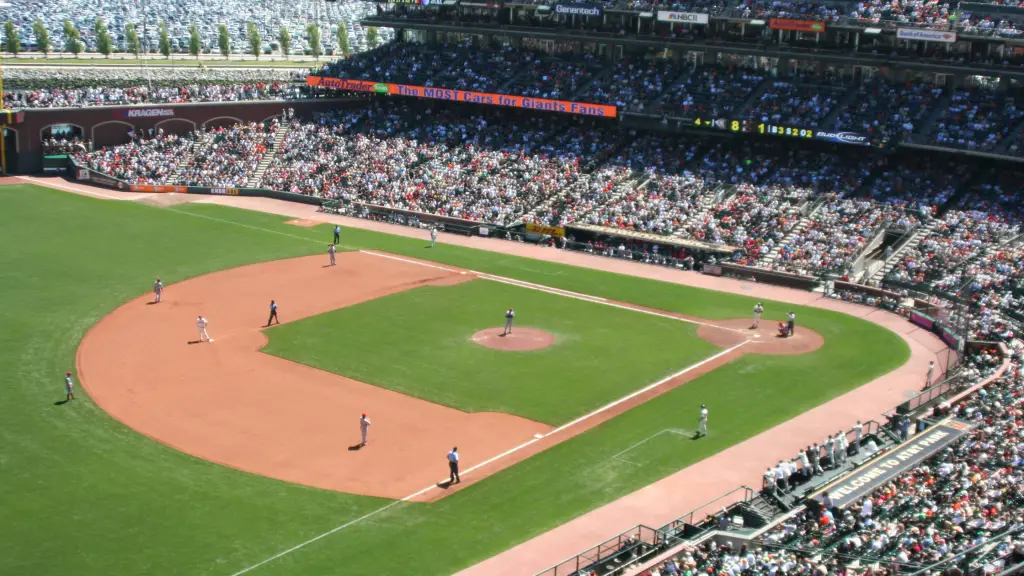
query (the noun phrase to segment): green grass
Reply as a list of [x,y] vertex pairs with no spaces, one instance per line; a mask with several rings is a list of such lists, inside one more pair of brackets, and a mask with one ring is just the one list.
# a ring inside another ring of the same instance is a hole
[[[696,336],[696,325],[486,280],[478,280],[454,286],[418,288],[267,330],[269,343],[264,352],[469,412],[505,412],[557,426],[674,373],[719,350]],[[542,329],[556,336],[556,345],[543,350],[517,353],[494,350],[470,342],[475,331],[503,325],[506,303],[513,303],[518,311],[516,326]]]
[[[3,297],[0,355],[0,574],[63,575],[153,574],[226,576],[379,508],[387,501],[304,488],[247,474],[189,457],[134,433],[107,416],[85,396],[65,407],[53,404],[62,397],[61,374],[73,365],[76,347],[88,327],[128,299],[146,292],[158,274],[170,285],[188,277],[258,261],[322,252],[330,228],[303,229],[283,224],[285,218],[212,206],[161,208],[84,198],[30,186],[0,187],[0,291]],[[434,504],[399,504],[255,570],[249,574],[448,575],[782,422],[903,363],[909,350],[896,335],[860,320],[827,311],[796,308],[801,323],[824,335],[828,343],[813,354],[783,357],[747,356]],[[707,318],[746,317],[751,299],[633,278],[446,246],[424,251],[424,241],[347,229],[342,237],[348,248],[369,247]],[[711,409],[710,435],[701,441],[651,446],[644,466],[609,465],[610,457],[664,429],[695,427],[696,406],[705,401]],[[769,318],[780,317],[786,309],[766,301]]]

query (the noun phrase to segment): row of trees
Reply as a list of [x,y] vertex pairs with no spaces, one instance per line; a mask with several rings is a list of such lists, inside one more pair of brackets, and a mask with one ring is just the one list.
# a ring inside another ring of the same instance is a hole
[[[65,20],[63,26],[64,50],[78,56],[85,48],[78,29],[70,20]],[[101,17],[93,24],[96,37],[97,52],[108,57],[114,52],[114,43],[107,26]],[[42,20],[37,18],[32,25],[36,43],[36,50],[47,56],[52,50],[49,32]],[[22,52],[18,30],[11,20],[4,24],[6,52],[16,55]],[[125,50],[138,57],[142,49],[140,38],[133,24],[128,23],[125,28]],[[321,30],[316,24],[308,24],[305,31],[309,41],[311,54],[318,59],[322,54]],[[258,58],[262,51],[262,39],[260,31],[252,22],[246,26],[250,53]],[[158,50],[165,57],[171,57],[172,46],[165,21],[160,21],[158,25]],[[231,37],[226,24],[218,24],[218,49],[226,59],[231,51]],[[337,26],[337,43],[341,54],[348,58],[351,52],[347,27],[343,22]],[[194,24],[189,27],[189,53],[197,59],[202,49],[198,27]],[[281,54],[286,57],[290,54],[292,39],[287,27],[281,27],[277,38]],[[377,27],[368,27],[366,35],[366,44],[372,49],[381,43]]]

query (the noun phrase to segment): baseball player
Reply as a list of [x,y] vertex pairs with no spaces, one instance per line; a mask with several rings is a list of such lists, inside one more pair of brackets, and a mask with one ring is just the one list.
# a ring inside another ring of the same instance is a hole
[[336,251],[335,244],[331,243],[329,247],[328,251],[330,259],[330,266],[336,266]]
[[795,315],[792,311],[788,313],[787,331],[789,337],[795,335]]
[[367,439],[368,429],[371,423],[366,414],[364,412],[360,418],[359,423],[361,435],[361,442],[360,446],[364,446],[367,445]]
[[431,249],[435,246],[438,233],[437,228],[435,227],[431,227],[430,233],[431,241]]
[[510,307],[505,314],[505,323],[504,332],[501,336],[505,336],[512,333],[512,328],[513,322],[515,315],[513,308]]
[[336,225],[333,232],[334,244],[338,244],[340,241],[341,228],[340,225]]
[[214,340],[209,337],[207,330],[208,320],[200,314],[197,319],[197,327],[199,331],[199,342],[207,341],[212,343]]
[[71,372],[67,372],[65,378],[66,402],[75,399],[73,391],[73,386],[74,386]]
[[155,302],[157,303],[161,302],[163,286],[163,284],[160,278],[157,278],[154,284]]
[[753,309],[753,317],[754,321],[753,324],[752,329],[758,329],[761,316],[763,312],[763,307],[760,302],[755,305]]
[[706,405],[702,404],[700,411],[700,417],[697,432],[697,437],[706,436],[707,434],[707,425],[708,411]]
[[267,322],[266,326],[270,326],[273,321],[275,321],[279,324],[277,309],[277,305],[275,300],[272,300],[270,304],[270,315]]

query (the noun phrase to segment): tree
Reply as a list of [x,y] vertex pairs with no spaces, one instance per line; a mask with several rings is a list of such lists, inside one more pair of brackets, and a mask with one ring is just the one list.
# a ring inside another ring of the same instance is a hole
[[201,42],[199,32],[196,25],[192,24],[189,28],[190,39],[189,40],[189,53],[198,59],[201,48]]
[[322,52],[321,37],[320,27],[315,24],[309,24],[307,27],[307,33],[312,54],[318,60]]
[[125,42],[127,51],[133,54],[138,58],[141,50],[141,45],[140,40],[135,28],[134,24],[128,23],[125,28]]
[[47,56],[51,48],[50,39],[48,30],[43,22],[39,17],[33,22],[33,31],[36,41],[37,49],[44,54],[44,57]]
[[366,35],[366,41],[367,45],[371,50],[375,48],[379,45],[380,41],[379,32],[377,27],[372,26],[367,28]]
[[291,37],[287,27],[282,26],[279,31],[278,39],[282,55],[287,59],[290,53]]
[[170,58],[171,54],[171,44],[169,38],[168,30],[165,21],[161,20],[159,23],[159,52],[166,58]]
[[247,24],[247,32],[251,53],[258,59],[260,54],[262,39],[259,31],[255,24],[251,22]]
[[80,40],[80,33],[70,20],[66,19],[64,22],[63,29],[66,42],[65,47],[67,51],[73,53],[76,57],[82,52],[82,46]]
[[338,47],[340,52],[347,58],[350,54],[350,44],[346,23],[341,21],[338,25],[337,33]]
[[16,56],[21,50],[19,34],[12,21],[8,20],[5,24],[4,27],[6,43],[6,51],[11,54]]
[[113,50],[113,43],[107,26],[102,18],[97,18],[94,27],[96,33],[97,43],[97,51],[107,57],[109,57]]
[[230,35],[227,26],[223,23],[218,25],[218,43],[221,54],[226,58],[228,58],[230,53]]

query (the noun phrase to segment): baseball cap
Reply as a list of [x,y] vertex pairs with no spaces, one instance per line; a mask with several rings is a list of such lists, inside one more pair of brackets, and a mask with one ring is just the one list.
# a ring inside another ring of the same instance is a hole
[[71,374],[71,372],[67,372],[66,375],[70,376]]
[[363,413],[362,416],[364,418],[367,416],[366,413]]

